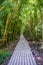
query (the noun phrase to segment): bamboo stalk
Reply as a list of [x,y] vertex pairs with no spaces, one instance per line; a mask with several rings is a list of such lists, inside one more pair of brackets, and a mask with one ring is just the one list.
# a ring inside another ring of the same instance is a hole
[[1,11],[6,7],[4,6],[0,8],[0,12]]
[[12,12],[8,13],[6,24],[3,37],[3,43],[5,38],[6,40],[7,34],[8,25],[10,24],[11,17],[11,13]]

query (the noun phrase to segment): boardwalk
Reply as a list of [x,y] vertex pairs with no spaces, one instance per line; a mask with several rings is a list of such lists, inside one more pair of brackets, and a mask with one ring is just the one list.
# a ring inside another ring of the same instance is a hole
[[20,39],[16,47],[10,60],[8,64],[9,65],[36,65],[35,58],[34,58],[29,45],[28,44],[28,43],[25,39],[23,35],[22,36],[21,34]]

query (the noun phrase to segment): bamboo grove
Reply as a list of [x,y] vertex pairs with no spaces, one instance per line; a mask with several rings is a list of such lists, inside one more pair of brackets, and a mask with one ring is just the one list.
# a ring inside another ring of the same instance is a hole
[[20,34],[24,34],[28,36],[29,39],[37,41],[42,41],[43,39],[43,0],[0,0],[0,45],[1,45],[8,42],[13,41],[14,41],[19,38]]

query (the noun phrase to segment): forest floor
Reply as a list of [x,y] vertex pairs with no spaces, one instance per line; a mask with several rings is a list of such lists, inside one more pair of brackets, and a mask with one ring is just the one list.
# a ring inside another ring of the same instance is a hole
[[35,58],[37,65],[43,65],[43,49],[41,49],[37,50],[35,46],[31,46],[31,48],[33,55]]
[[[33,55],[35,58],[37,65],[43,65],[43,49],[41,49],[37,50],[35,46],[30,46],[32,51]],[[9,46],[7,50],[10,54],[11,52],[11,55],[5,59],[3,63],[0,65],[7,65],[9,61],[14,50],[17,44],[17,40],[16,43],[15,41],[16,45],[15,44],[11,42],[9,45]]]

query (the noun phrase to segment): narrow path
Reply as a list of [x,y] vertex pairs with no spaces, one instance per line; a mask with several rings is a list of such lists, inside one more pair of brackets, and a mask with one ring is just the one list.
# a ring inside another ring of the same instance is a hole
[[28,44],[28,43],[25,39],[23,35],[22,36],[21,34],[20,39],[16,47],[10,60],[8,64],[9,65],[36,65],[35,58],[34,58],[29,45]]

